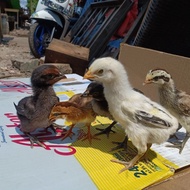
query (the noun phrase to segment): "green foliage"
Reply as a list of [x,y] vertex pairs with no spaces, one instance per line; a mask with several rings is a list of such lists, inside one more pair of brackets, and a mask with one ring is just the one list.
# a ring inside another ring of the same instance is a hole
[[20,9],[20,1],[18,0],[10,0],[11,7],[14,9]]
[[27,7],[30,12],[31,15],[33,12],[35,12],[36,7],[38,2],[38,0],[27,0]]

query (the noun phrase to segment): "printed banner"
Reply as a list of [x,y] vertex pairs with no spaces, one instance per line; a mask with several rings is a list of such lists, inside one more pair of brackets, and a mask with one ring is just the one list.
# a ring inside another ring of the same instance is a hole
[[[56,135],[54,131],[50,129],[39,129],[31,133],[39,138],[39,140],[43,142],[45,149],[36,144],[31,149],[31,144],[29,138],[20,131],[19,125],[20,121],[17,117],[14,103],[18,103],[19,100],[26,96],[30,96],[32,92],[29,78],[18,78],[14,79],[6,79],[0,80],[0,138],[0,150],[1,154],[0,159],[1,166],[0,179],[0,189],[16,189],[20,190],[33,189],[41,189],[50,190],[54,189],[61,190],[65,189],[76,190],[84,190],[88,189],[93,190],[121,189],[140,190],[156,182],[166,179],[174,174],[175,170],[181,168],[190,164],[189,154],[190,152],[190,143],[189,141],[180,156],[178,149],[165,147],[169,142],[159,145],[153,145],[149,151],[147,160],[142,160],[132,168],[119,174],[119,171],[125,166],[111,162],[110,159],[130,160],[137,152],[129,139],[127,151],[120,149],[113,151],[110,150],[117,145],[111,142],[121,142],[125,139],[125,134],[119,123],[113,127],[114,133],[110,133],[109,138],[104,134],[96,137],[100,139],[92,139],[91,145],[88,140],[82,141],[83,137],[87,134],[87,127],[82,124],[77,124],[73,129],[73,137],[62,140],[62,136]],[[90,82],[75,74],[70,74],[67,81],[61,81],[53,86],[60,101],[66,101],[74,94],[83,92]],[[107,118],[101,117],[97,117],[92,124],[91,133],[93,135],[99,132],[96,128],[105,129],[112,121]],[[60,120],[56,123],[63,125],[64,129],[68,131],[70,123]],[[185,132],[183,128],[176,134],[178,139],[183,139]],[[174,138],[171,140],[177,140]]]

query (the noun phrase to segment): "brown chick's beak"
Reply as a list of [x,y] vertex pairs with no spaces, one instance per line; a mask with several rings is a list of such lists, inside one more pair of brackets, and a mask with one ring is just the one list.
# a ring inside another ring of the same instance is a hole
[[51,112],[49,116],[49,120],[52,122],[56,121],[56,117],[54,113],[55,112]]
[[59,76],[55,77],[55,80],[58,81],[62,79],[66,79],[67,78],[64,74],[60,73]]
[[55,117],[52,115],[50,115],[49,118],[50,121],[52,122],[56,121]]
[[64,79],[68,78],[64,75],[60,74],[59,78],[58,76],[57,79],[62,80],[60,79]]
[[49,82],[52,84],[54,84],[62,79],[66,79],[67,77],[64,75],[60,75],[58,76]]
[[84,79],[93,79],[94,77],[94,75],[89,71],[86,73],[85,74],[83,78]]

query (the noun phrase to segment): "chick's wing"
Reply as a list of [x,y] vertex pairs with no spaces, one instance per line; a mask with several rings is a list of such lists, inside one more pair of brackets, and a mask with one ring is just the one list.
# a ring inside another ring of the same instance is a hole
[[[139,122],[148,127],[165,128],[171,127],[172,125],[170,122],[170,120],[169,115],[156,104],[151,103],[147,101],[146,100],[146,104],[142,104],[144,105],[144,107],[138,106],[132,105],[134,106],[127,105],[124,101],[121,107],[122,112],[130,119],[134,122],[139,123]],[[137,104],[140,104],[138,101]]]
[[17,113],[18,115],[26,117],[28,119],[32,119],[32,116],[33,118],[35,112],[36,112],[35,104],[32,98],[33,97],[26,97],[22,99],[18,104],[19,105],[14,104],[17,111]]
[[73,113],[73,110],[77,109],[75,108],[78,107],[76,103],[72,102],[68,102],[68,101],[66,102],[60,102],[58,103],[52,108],[50,116],[51,115],[57,116],[60,115],[67,115]]
[[179,92],[178,92],[176,100],[176,103],[178,107],[182,112],[184,115],[189,116],[190,116],[190,95],[186,94],[187,93],[181,91]]
[[154,115],[141,110],[137,110],[135,114],[136,119],[139,121],[145,122],[145,123],[154,125],[155,127],[162,128],[166,128],[171,127],[171,123],[166,121],[166,120],[163,119]]

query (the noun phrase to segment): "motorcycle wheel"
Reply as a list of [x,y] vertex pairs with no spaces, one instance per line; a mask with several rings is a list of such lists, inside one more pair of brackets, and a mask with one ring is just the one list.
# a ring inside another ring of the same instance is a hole
[[[34,22],[30,27],[28,40],[30,49],[32,54],[37,58],[43,57],[45,55],[45,51],[51,41],[50,40],[51,34],[54,26],[50,24],[50,25],[45,24],[41,22]],[[61,35],[61,32],[58,34],[57,30],[55,30],[54,37],[57,37],[55,38],[59,39]],[[60,31],[60,28],[59,30]]]

